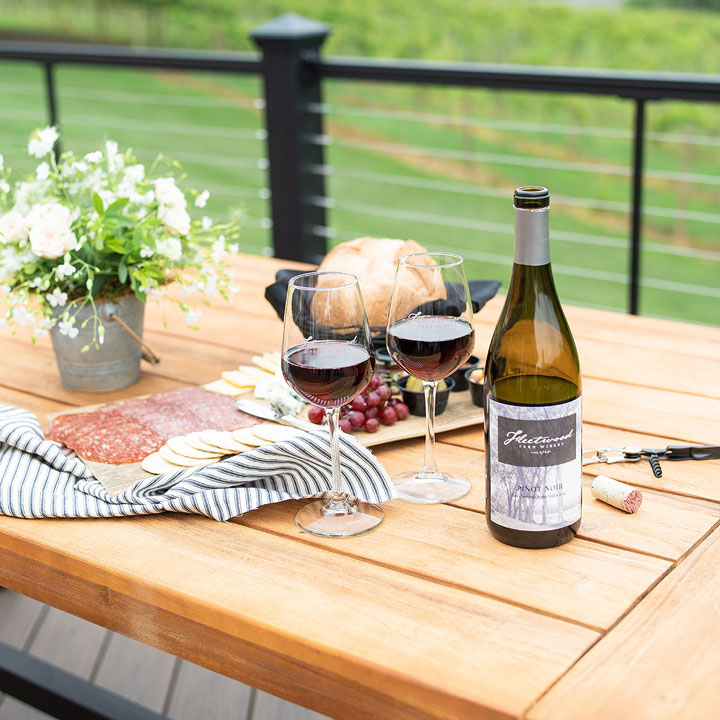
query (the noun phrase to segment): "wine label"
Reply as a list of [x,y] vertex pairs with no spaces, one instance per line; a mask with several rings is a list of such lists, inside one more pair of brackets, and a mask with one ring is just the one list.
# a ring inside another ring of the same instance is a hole
[[580,519],[582,486],[581,415],[581,397],[566,403],[545,406],[523,406],[507,404],[488,397],[489,463],[490,517],[493,522],[511,529],[533,531],[551,530],[567,526]]

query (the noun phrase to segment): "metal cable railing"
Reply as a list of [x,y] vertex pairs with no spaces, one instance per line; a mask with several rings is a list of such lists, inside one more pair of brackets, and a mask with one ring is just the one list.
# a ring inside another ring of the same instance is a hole
[[[666,221],[718,224],[720,216],[709,207],[674,208],[661,201],[642,207],[643,179],[692,183],[702,191],[720,186],[720,178],[708,172],[654,168],[644,169],[644,141],[650,140],[712,148],[720,146],[720,138],[678,133],[647,133],[645,126],[646,103],[661,99],[720,102],[720,78],[696,75],[634,73],[339,58],[321,58],[319,51],[329,28],[300,18],[291,23],[282,18],[269,23],[252,34],[262,54],[216,53],[113,47],[18,43],[0,44],[0,59],[38,62],[43,72],[49,122],[56,125],[59,114],[54,69],[61,64],[167,69],[252,75],[263,79],[263,97],[200,97],[184,92],[169,95],[102,88],[63,87],[62,98],[132,105],[209,108],[214,111],[237,108],[264,112],[266,135],[246,126],[234,130],[214,117],[199,130],[177,119],[149,126],[131,117],[63,115],[68,122],[84,128],[98,123],[111,130],[164,134],[266,143],[268,156],[254,159],[248,151],[235,157],[225,153],[184,150],[173,154],[183,163],[226,169],[217,175],[224,180],[232,169],[269,171],[269,188],[257,187],[245,178],[237,189],[222,182],[212,183],[214,193],[270,200],[271,217],[247,217],[247,222],[272,231],[276,254],[293,259],[314,259],[325,250],[328,238],[342,238],[345,232],[329,227],[324,217],[328,208],[367,215],[370,208],[381,218],[508,234],[507,224],[469,220],[443,213],[416,212],[350,199],[332,203],[325,192],[325,178],[331,174],[344,181],[382,183],[384,187],[413,188],[463,195],[498,197],[499,190],[480,183],[472,189],[464,183],[355,168],[333,168],[325,162],[325,149],[330,142],[322,126],[327,116],[368,118],[469,128],[632,140],[633,165],[539,157],[520,153],[475,152],[439,147],[426,147],[426,142],[404,144],[343,137],[333,147],[395,157],[431,158],[503,167],[586,173],[631,180],[631,202],[567,194],[556,196],[556,203],[585,210],[630,215],[630,241],[609,235],[556,230],[553,235],[562,242],[626,251],[630,247],[630,266],[628,274],[559,263],[557,271],[617,283],[630,281],[630,312],[637,312],[639,287],[717,298],[716,288],[640,276],[642,214]],[[322,103],[321,85],[327,79],[333,79],[578,94],[619,97],[630,102],[634,113],[632,129],[579,127],[560,123],[512,121],[371,107]],[[647,243],[643,247],[656,258],[685,254],[698,261],[719,260],[716,250]],[[38,96],[37,90],[7,82],[8,92]],[[134,148],[139,152],[153,153],[157,148]]]

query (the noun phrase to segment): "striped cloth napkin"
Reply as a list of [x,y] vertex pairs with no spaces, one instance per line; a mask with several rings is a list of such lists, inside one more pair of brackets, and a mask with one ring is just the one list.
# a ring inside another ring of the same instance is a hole
[[[154,514],[170,511],[205,515],[220,521],[226,521],[265,504],[308,497],[329,491],[332,485],[328,431],[320,430],[272,445],[258,448],[209,466],[183,469],[143,479],[113,498],[76,455],[66,455],[59,444],[44,439],[39,422],[31,412],[0,404],[0,514],[25,518],[62,517],[109,517]],[[369,502],[384,502],[397,496],[386,472],[370,452],[349,435],[341,434],[340,451],[343,476],[351,495]]]

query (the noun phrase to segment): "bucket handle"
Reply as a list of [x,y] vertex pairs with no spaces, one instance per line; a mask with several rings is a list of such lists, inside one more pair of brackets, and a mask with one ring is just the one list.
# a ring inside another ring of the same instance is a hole
[[114,312],[109,314],[109,318],[116,321],[139,343],[142,348],[142,358],[154,365],[160,364],[160,359],[144,341]]

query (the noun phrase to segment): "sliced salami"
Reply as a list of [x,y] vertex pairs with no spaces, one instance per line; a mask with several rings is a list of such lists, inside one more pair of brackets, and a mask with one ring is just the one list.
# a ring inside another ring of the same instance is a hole
[[143,398],[136,398],[110,403],[94,411],[65,414],[54,419],[48,428],[47,437],[75,450],[83,458],[103,463],[116,464],[139,462],[160,448],[171,437],[208,429],[226,431],[252,426],[258,423],[258,419],[236,410],[234,398],[210,392],[200,387],[184,387],[159,393]]

